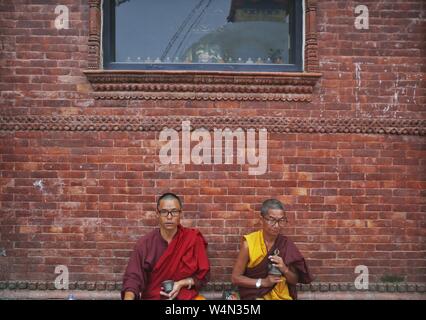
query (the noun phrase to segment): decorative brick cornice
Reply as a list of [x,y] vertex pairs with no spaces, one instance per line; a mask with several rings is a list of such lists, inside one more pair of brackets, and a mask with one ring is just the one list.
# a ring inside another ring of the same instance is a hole
[[426,120],[418,119],[392,119],[378,118],[374,119],[366,118],[340,118],[332,119],[310,118],[255,117],[240,117],[222,116],[218,117],[184,116],[151,116],[145,117],[93,115],[59,116],[17,115],[3,114],[0,118],[0,130],[5,131],[128,131],[160,131],[165,128],[173,128],[181,131],[182,121],[190,121],[192,129],[203,128],[210,130],[228,128],[232,129],[241,128],[266,129],[270,132],[285,133],[335,133],[368,134],[413,135],[425,136],[426,130]]
[[[297,284],[298,291],[305,292],[352,292],[356,291],[361,292],[365,291],[376,292],[409,293],[426,293],[426,285],[423,283],[370,283],[368,290],[360,290],[356,289],[353,283],[336,283],[314,282],[310,284]],[[39,290],[43,291],[48,290],[55,290],[54,282],[48,281],[0,281],[0,290]],[[105,291],[120,291],[122,287],[121,282],[101,282],[71,281],[69,284],[69,290]],[[231,283],[227,282],[210,282],[203,289],[203,291],[210,292],[220,292],[224,290],[231,290],[233,287]]]
[[299,101],[310,102],[314,87],[321,73],[290,73],[260,72],[256,73],[242,72],[228,72],[174,71],[145,71],[87,70],[85,73],[95,92],[94,99],[109,100],[212,100],[267,101]]

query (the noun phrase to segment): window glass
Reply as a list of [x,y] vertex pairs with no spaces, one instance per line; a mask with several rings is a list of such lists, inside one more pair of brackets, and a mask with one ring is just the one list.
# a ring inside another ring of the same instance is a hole
[[[114,39],[111,57],[112,62],[138,64],[218,64],[245,65],[249,64],[274,65],[293,64],[297,63],[295,56],[297,51],[291,49],[296,43],[291,41],[295,31],[293,1],[289,0],[114,0],[112,6],[115,30],[112,30]],[[301,56],[301,50],[297,53]]]

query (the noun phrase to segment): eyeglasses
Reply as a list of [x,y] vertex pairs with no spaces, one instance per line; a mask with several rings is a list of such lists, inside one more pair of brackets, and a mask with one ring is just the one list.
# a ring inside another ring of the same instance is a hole
[[263,217],[263,218],[267,223],[269,225],[273,227],[274,225],[278,223],[278,225],[282,227],[283,226],[288,222],[287,217],[282,218],[280,219],[276,219]]
[[169,211],[170,210],[163,209],[158,211],[160,215],[160,216],[164,217],[168,217],[169,215],[169,214],[173,217],[174,217],[178,216],[181,212],[181,210],[177,209],[173,209]]

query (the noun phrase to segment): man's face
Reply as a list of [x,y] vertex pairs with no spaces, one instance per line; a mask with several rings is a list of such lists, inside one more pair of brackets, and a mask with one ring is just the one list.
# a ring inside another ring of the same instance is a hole
[[161,228],[168,230],[175,230],[180,223],[181,208],[177,199],[164,199],[160,201],[157,211],[159,218],[159,224]]
[[287,222],[287,219],[285,214],[283,210],[279,209],[269,209],[267,214],[262,218],[263,222],[263,230],[269,234],[274,235],[278,235]]

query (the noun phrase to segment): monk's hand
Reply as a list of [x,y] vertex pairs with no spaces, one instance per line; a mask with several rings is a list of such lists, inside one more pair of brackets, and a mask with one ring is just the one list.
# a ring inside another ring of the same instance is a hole
[[134,293],[130,291],[126,291],[124,297],[123,301],[124,300],[135,300],[135,296],[136,297]]
[[282,281],[281,277],[276,275],[268,275],[267,277],[263,279],[262,284],[263,287],[272,287],[276,284]]
[[160,293],[160,295],[162,295],[166,297],[170,300],[171,300],[175,299],[178,294],[179,294],[180,290],[184,285],[183,281],[182,280],[180,281],[175,281],[173,287],[172,291],[169,293],[167,293],[161,290]]
[[288,266],[286,265],[281,257],[276,255],[272,255],[274,256],[269,256],[270,261],[271,261],[276,268],[277,266],[279,270],[284,274],[288,272],[289,270]]

